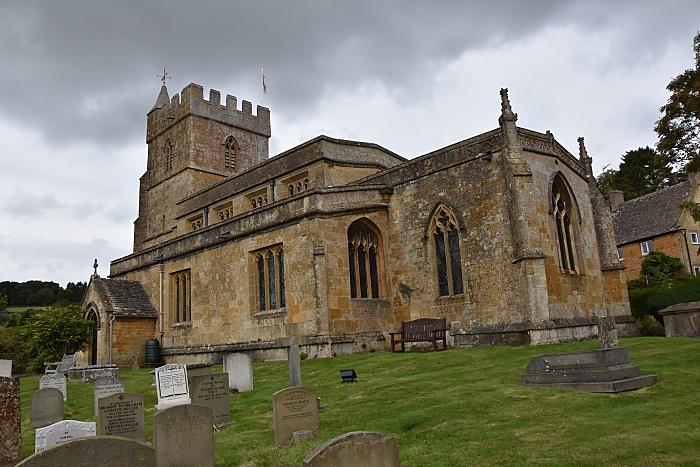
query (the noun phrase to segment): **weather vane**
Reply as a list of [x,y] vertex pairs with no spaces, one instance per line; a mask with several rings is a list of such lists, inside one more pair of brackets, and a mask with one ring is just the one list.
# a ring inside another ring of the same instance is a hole
[[165,67],[162,75],[157,75],[161,80],[163,84],[164,85],[165,85],[166,79],[171,79],[172,77],[172,76],[167,74]]

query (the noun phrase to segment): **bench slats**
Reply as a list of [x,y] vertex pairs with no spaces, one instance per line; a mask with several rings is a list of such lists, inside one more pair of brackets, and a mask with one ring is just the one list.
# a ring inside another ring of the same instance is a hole
[[391,341],[392,351],[396,352],[396,345],[401,343],[401,352],[405,351],[405,342],[432,342],[435,349],[437,349],[437,341],[443,341],[443,348],[446,348],[446,318],[420,318],[415,320],[402,322],[400,333],[391,333]]

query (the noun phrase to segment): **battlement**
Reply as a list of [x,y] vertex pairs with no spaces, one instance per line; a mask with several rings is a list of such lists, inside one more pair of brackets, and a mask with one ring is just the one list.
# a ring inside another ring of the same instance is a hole
[[173,96],[168,103],[159,105],[161,99],[147,115],[147,143],[177,122],[189,115],[193,115],[218,121],[268,138],[271,136],[270,113],[269,109],[258,105],[254,116],[251,101],[243,100],[239,110],[236,96],[226,95],[225,104],[221,105],[221,92],[212,88],[209,92],[209,100],[204,99],[204,89],[201,85],[190,83],[180,93]]

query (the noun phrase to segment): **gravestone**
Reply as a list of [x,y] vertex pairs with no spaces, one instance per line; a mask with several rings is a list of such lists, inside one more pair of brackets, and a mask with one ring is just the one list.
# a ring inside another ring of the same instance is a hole
[[86,438],[76,439],[33,455],[20,463],[16,467],[60,467],[64,466],[77,467],[152,467],[156,466],[155,451],[151,446],[125,438],[96,436]]
[[54,388],[46,388],[39,390],[33,394],[31,402],[31,425],[36,428],[47,426],[57,422],[63,420],[64,416],[64,403],[63,394],[58,390]]
[[64,401],[67,399],[67,388],[66,377],[59,373],[53,374],[44,375],[40,378],[39,383],[40,389],[51,388],[58,389],[62,393]]
[[103,435],[118,436],[132,439],[141,442],[145,441],[144,430],[144,397],[140,395],[127,394],[122,393],[104,397],[99,399],[97,416],[98,430],[97,435]]
[[166,466],[184,465],[191,466],[215,466],[212,411],[207,407],[196,405],[177,405],[155,413],[153,424],[154,444],[156,452],[156,466]]
[[19,379],[8,376],[0,376],[0,467],[7,467],[15,465],[20,459],[21,451],[21,443],[20,439],[21,427],[20,404]]
[[597,322],[598,326],[598,335],[603,349],[610,349],[618,347],[618,332],[615,325],[615,317],[604,316],[606,317],[599,317]]
[[119,377],[112,376],[113,377],[102,378],[94,382],[94,411],[95,419],[97,419],[98,411],[98,403],[99,399],[124,392],[124,387],[123,383]]
[[195,376],[190,378],[190,391],[192,403],[210,408],[212,411],[213,423],[216,428],[230,424],[230,405],[228,375],[225,373]]
[[2,376],[8,377],[12,376],[12,360],[0,359],[0,377],[4,377]]
[[84,422],[72,420],[63,420],[43,428],[38,428],[35,433],[35,453],[44,451],[58,445],[74,439],[96,436],[96,426],[95,422]]
[[167,364],[156,369],[155,373],[156,379],[156,386],[158,398],[158,403],[155,407],[159,410],[176,405],[191,403],[186,366],[183,364]]
[[253,390],[253,376],[252,357],[248,354],[242,352],[229,354],[224,357],[224,373],[228,373],[229,385],[230,389],[234,389],[238,392],[247,392]]
[[331,439],[310,453],[303,461],[303,467],[353,467],[357,466],[370,467],[400,467],[399,453],[396,438],[383,433],[371,432],[350,432]]
[[318,415],[317,398],[315,392],[311,389],[300,387],[294,387],[281,390],[275,393],[272,398],[275,440],[276,447],[286,446],[292,440],[294,431],[310,431],[317,435],[318,433]]
[[301,386],[302,384],[299,349],[298,326],[295,322],[291,324],[288,324],[289,343],[288,350],[288,373],[289,381],[288,386],[291,387]]

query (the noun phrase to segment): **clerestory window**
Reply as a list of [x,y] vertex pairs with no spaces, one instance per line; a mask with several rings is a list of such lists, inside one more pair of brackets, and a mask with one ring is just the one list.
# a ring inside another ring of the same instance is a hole
[[452,211],[445,206],[440,205],[434,214],[430,226],[430,231],[434,245],[434,249],[437,278],[438,292],[440,297],[458,295],[463,294],[463,285],[458,224]]

